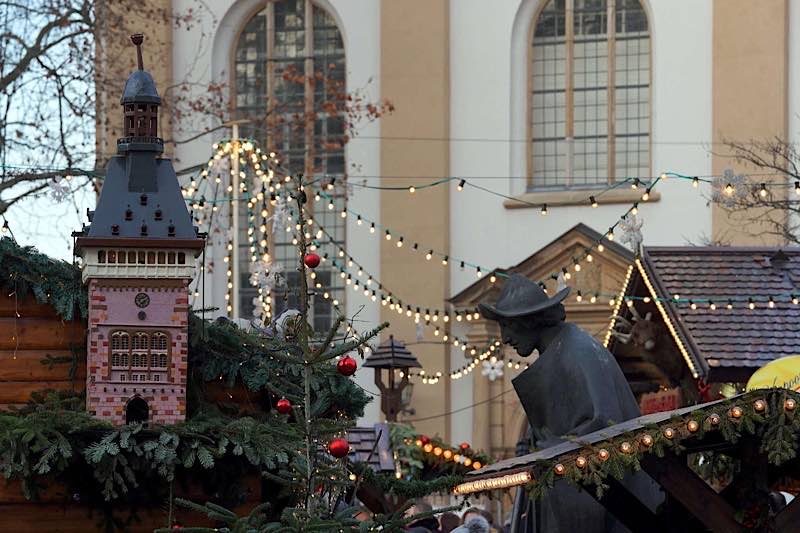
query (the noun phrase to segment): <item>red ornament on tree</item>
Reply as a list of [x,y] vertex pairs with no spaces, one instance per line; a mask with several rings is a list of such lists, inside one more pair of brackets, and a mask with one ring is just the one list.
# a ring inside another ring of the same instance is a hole
[[348,355],[343,357],[338,361],[337,365],[337,369],[339,373],[345,376],[352,376],[356,372],[357,366],[355,359]]
[[292,406],[291,402],[285,398],[279,400],[276,405],[277,411],[282,414],[287,414],[291,412]]
[[462,442],[459,447],[463,450],[467,450],[470,448],[470,444],[466,442]]
[[310,268],[316,268],[320,264],[321,260],[320,256],[315,253],[310,253],[305,255],[304,260],[305,265]]
[[429,437],[426,435],[421,435],[420,437],[420,441],[421,441],[423,445],[429,444],[431,441],[430,437]]
[[328,446],[328,450],[331,455],[336,458],[341,458],[345,457],[349,453],[350,449],[349,443],[343,438],[335,438],[329,442]]

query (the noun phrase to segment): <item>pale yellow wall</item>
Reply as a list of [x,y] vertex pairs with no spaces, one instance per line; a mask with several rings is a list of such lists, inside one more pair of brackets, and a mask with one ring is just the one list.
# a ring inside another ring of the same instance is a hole
[[[768,140],[778,137],[786,139],[788,118],[788,0],[715,0],[713,7],[712,129],[714,143],[720,143],[727,139],[739,141]],[[715,241],[737,245],[766,245],[783,244],[775,236],[763,234],[763,228],[748,222],[754,213],[738,213],[730,216],[721,208],[714,204],[712,215],[712,233]],[[720,144],[715,144],[712,165],[713,175],[720,175],[728,167],[737,172],[755,172],[754,168],[742,166],[724,155],[729,152]],[[773,194],[783,194],[784,188],[774,190]]]
[[[449,134],[449,4],[447,0],[381,0],[381,61],[380,84],[382,96],[391,100],[397,111],[381,120],[381,176],[447,176],[449,171],[448,142],[412,142],[390,139],[396,137],[448,138]],[[382,191],[380,203],[381,223],[395,231],[394,239],[388,242],[382,238],[380,275],[383,282],[405,301],[439,309],[448,295],[448,270],[437,260],[425,261],[422,249],[419,256],[396,248],[395,239],[402,235],[408,248],[417,240],[440,251],[448,250],[449,242],[449,208],[447,187],[435,187],[414,193]],[[417,411],[416,417],[442,413],[449,409],[449,385],[446,348],[441,345],[418,345],[409,347],[428,371],[442,370],[444,377],[437,385],[429,386],[416,382],[412,405]],[[415,324],[383,307],[382,320],[391,321],[391,333],[405,341],[415,341]],[[414,424],[419,431],[449,439],[449,418],[439,418]],[[384,179],[382,185],[424,183],[431,179]]]

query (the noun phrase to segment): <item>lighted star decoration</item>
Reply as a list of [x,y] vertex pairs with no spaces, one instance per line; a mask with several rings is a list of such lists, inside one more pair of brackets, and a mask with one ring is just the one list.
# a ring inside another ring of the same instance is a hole
[[621,222],[619,227],[621,232],[620,241],[625,244],[627,244],[637,255],[640,251],[643,240],[642,228],[644,221],[636,215],[630,212]]
[[493,358],[493,360],[485,361],[484,360],[482,364],[483,368],[481,372],[482,375],[491,381],[494,381],[499,378],[503,376],[503,368],[504,366],[502,361]]

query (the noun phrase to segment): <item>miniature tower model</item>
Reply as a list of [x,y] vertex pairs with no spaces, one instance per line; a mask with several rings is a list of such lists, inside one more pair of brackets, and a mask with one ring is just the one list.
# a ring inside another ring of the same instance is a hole
[[188,286],[194,275],[194,259],[204,247],[186,206],[171,160],[162,158],[163,140],[158,137],[157,124],[160,101],[152,75],[143,70],[141,47],[143,35],[137,34],[130,38],[137,48],[138,68],[127,80],[121,100],[123,108],[124,136],[117,141],[118,154],[110,160],[96,210],[89,213],[89,224],[76,234],[76,251],[83,259],[82,277],[89,291],[89,319],[87,373],[87,410],[96,417],[120,424],[132,422],[175,423],[185,419],[188,333]]

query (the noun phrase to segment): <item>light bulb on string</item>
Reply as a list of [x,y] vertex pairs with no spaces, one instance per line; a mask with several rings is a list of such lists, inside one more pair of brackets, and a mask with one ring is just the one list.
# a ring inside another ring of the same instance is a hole
[[374,234],[376,230],[375,228],[375,224],[373,221],[370,226],[370,230],[369,230],[371,234]]
[[461,179],[458,184],[457,186],[457,190],[461,192],[464,188],[466,181],[467,180]]
[[414,192],[415,194],[416,188],[413,186],[409,186],[408,189],[409,193],[413,194]]
[[641,198],[642,201],[647,202],[650,198],[650,196],[651,188],[648,187],[645,191]]
[[764,198],[768,195],[765,183],[761,183],[759,191],[759,195],[763,198]]
[[636,188],[637,190],[640,183],[640,181],[638,177],[636,179],[635,177],[631,185],[631,188],[635,190]]
[[734,191],[734,187],[731,183],[727,183],[724,188],[724,190],[725,194],[729,196],[733,195]]
[[692,185],[694,188],[698,188],[699,186],[699,179],[696,175],[692,180]]
[[756,306],[752,298],[748,298],[748,306],[750,310],[754,310]]
[[634,203],[631,209],[631,214],[636,215],[637,215],[638,211],[638,203]]
[[598,203],[596,200],[595,196],[590,196],[589,198],[591,207],[593,208],[597,208],[598,207]]
[[795,194],[800,195],[800,181],[795,181],[794,186],[795,190]]
[[403,238],[402,235],[396,243],[396,246],[399,248],[403,246]]
[[546,203],[542,205],[541,210],[541,214],[542,216],[546,216],[548,214],[547,205]]
[[358,215],[357,218],[357,225],[362,225],[363,223],[361,215]]
[[386,230],[385,233],[385,238],[387,241],[391,240],[391,234],[389,230]]
[[448,264],[448,259],[450,258],[446,255],[445,255],[442,260],[442,265],[445,266]]

